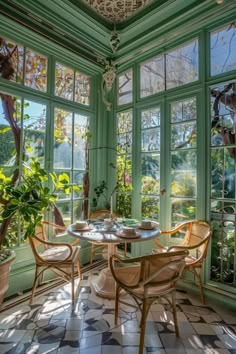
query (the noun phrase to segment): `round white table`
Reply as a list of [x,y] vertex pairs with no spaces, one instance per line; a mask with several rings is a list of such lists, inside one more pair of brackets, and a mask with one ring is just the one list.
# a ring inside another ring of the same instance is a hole
[[[116,225],[109,231],[104,229],[101,222],[96,224],[94,224],[94,228],[92,230],[88,231],[75,230],[71,224],[67,229],[68,233],[77,238],[88,241],[94,241],[108,244],[108,267],[102,270],[92,284],[94,290],[97,295],[106,298],[111,299],[115,299],[115,282],[113,277],[109,268],[109,260],[110,256],[115,254],[116,248],[116,244],[123,243],[128,243],[141,242],[149,240],[155,238],[160,235],[161,232],[158,226],[151,230],[144,230],[137,227],[138,237],[120,237],[116,234],[120,226]],[[125,272],[125,268],[121,268],[120,272]]]

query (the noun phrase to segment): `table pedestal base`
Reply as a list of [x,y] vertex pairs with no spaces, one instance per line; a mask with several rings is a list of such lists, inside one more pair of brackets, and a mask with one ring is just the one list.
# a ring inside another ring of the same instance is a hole
[[114,299],[115,297],[115,281],[113,277],[109,268],[105,268],[100,272],[99,276],[95,277],[97,278],[92,280],[92,286],[96,294],[96,295],[109,299]]
[[[116,288],[114,279],[109,268],[104,268],[99,274],[92,282],[92,286],[96,294],[97,295],[104,298],[111,299],[115,299],[115,288]],[[128,278],[129,274],[129,269],[121,267],[118,271],[118,272],[123,274],[126,273]]]

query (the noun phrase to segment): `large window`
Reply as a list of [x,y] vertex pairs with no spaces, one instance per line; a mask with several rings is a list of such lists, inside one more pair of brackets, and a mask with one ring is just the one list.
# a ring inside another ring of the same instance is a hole
[[15,82],[22,84],[33,89],[45,92],[47,91],[48,64],[48,59],[44,56],[20,45],[6,39],[1,38],[0,53],[5,57],[10,57],[10,60],[5,62],[5,65],[3,65],[2,76],[3,77]]
[[236,51],[236,28],[234,22],[230,25],[222,28],[212,32],[210,36],[210,48],[211,70],[211,75],[218,75],[232,70],[236,70],[236,59],[235,55]]
[[140,66],[140,96],[141,98],[155,94],[163,91],[169,89],[184,85],[198,80],[199,59],[198,58],[198,39],[190,42],[164,54],[147,61]]
[[171,106],[171,121],[170,125],[171,137],[171,148],[170,152],[171,158],[171,198],[172,212],[171,219],[173,224],[184,219],[194,219],[196,216],[197,174],[197,130],[196,123],[197,119],[196,102],[196,98],[195,97],[172,103]]
[[236,129],[235,118],[236,105],[233,101],[236,95],[236,82],[230,82],[211,87],[211,217],[213,230],[212,241],[211,266],[211,278],[218,282],[232,286],[236,286],[236,208],[236,142],[235,133]]
[[[46,115],[47,105],[38,103],[21,98],[18,98],[4,94],[0,92],[0,132],[1,136],[0,153],[0,167],[1,173],[0,184],[3,176],[8,176],[10,179],[18,165],[21,172],[25,161],[28,165],[33,157],[37,159],[43,167],[45,163],[45,143],[46,121]],[[21,230],[17,224],[15,219],[13,217],[8,233],[9,246],[15,246],[24,241],[21,234]]]
[[166,89],[177,87],[198,80],[198,41],[196,40],[188,44],[181,46],[174,50],[166,53]]
[[124,217],[131,217],[131,202],[132,180],[132,133],[133,115],[131,109],[117,114],[117,172],[117,189],[116,207],[118,214]]
[[81,104],[88,105],[90,104],[90,78],[82,73],[59,63],[56,63],[55,76],[55,95]]
[[123,73],[119,76],[117,81],[118,87],[117,86],[118,100],[118,105],[124,104],[132,102],[133,98],[133,74],[132,69],[130,69]]
[[[4,64],[1,67],[1,77],[10,81],[11,90],[19,93],[19,98],[5,92],[0,92],[0,136],[1,140],[0,149],[0,177],[12,177],[15,170],[19,165],[19,173],[21,177],[24,164],[29,164],[33,158],[40,162],[41,166],[49,172],[56,172],[57,175],[65,173],[69,176],[71,187],[69,195],[63,192],[59,193],[58,205],[65,222],[70,223],[77,219],[82,218],[85,212],[84,207],[84,200],[88,198],[88,191],[85,192],[86,179],[84,177],[88,170],[88,148],[89,122],[91,111],[86,106],[86,114],[82,109],[82,105],[88,106],[90,102],[90,77],[79,71],[55,62],[53,57],[42,55],[33,50],[6,39],[0,37],[0,54]],[[21,227],[13,220],[10,226],[9,234],[10,246],[20,245],[23,241]],[[56,78],[53,86],[47,83],[52,82],[52,78]],[[66,105],[66,109],[61,109],[61,105]],[[48,68],[53,68],[53,72],[49,72]]]
[[152,95],[154,94],[165,90],[165,72],[164,59],[164,55],[162,55],[154,58],[148,61],[140,66],[140,94],[141,98]]
[[54,171],[58,174],[65,172],[69,175],[71,183],[74,187],[71,191],[70,196],[64,195],[60,195],[58,204],[64,219],[71,223],[72,221],[81,217],[83,210],[84,184],[84,175],[87,169],[88,169],[86,157],[87,141],[87,136],[89,129],[89,121],[88,117],[63,110],[63,109],[56,108],[54,111],[54,152],[53,165]]
[[141,209],[143,218],[148,218],[159,219],[159,211],[160,175],[160,107],[156,107],[148,110],[142,111],[141,116],[141,168],[142,172],[141,177],[141,191],[142,195],[141,200]]

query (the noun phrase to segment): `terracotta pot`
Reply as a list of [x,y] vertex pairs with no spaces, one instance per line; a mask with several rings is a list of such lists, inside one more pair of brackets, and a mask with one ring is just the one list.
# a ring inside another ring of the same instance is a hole
[[1,283],[0,292],[0,308],[1,306],[8,288],[8,279],[11,266],[11,265],[14,260],[16,256],[14,252],[11,256],[10,256],[4,261],[0,263],[0,285]]

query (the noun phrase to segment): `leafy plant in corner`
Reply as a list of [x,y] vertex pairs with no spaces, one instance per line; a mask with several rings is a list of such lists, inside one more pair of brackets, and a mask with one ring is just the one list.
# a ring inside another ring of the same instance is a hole
[[[12,218],[17,218],[21,226],[24,230],[24,238],[26,238],[33,235],[36,226],[40,223],[47,208],[54,208],[57,197],[55,191],[63,189],[65,191],[69,191],[69,178],[66,173],[58,176],[54,173],[49,174],[41,167],[39,162],[35,159],[33,159],[29,166],[25,164],[23,173],[18,183],[14,185],[9,184],[9,180],[1,171],[0,178],[0,190],[1,194],[0,205],[0,215],[2,223],[1,227],[3,227],[5,222],[9,225]],[[0,244],[2,244],[7,235],[2,230],[0,233]],[[53,186],[53,190],[49,187],[49,183]]]

